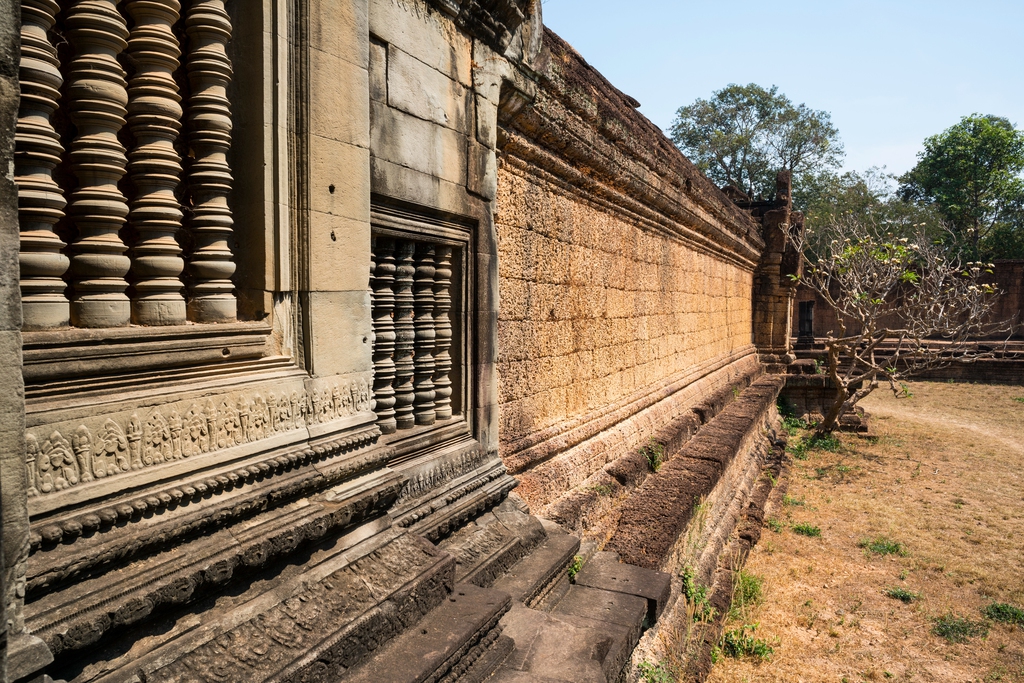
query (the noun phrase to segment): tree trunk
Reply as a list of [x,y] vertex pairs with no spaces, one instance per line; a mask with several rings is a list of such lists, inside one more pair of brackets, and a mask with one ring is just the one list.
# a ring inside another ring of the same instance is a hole
[[827,414],[815,431],[814,438],[821,438],[830,435],[838,426],[839,420],[843,413],[843,409],[850,394],[844,386],[838,385],[836,388],[836,392],[832,403]]

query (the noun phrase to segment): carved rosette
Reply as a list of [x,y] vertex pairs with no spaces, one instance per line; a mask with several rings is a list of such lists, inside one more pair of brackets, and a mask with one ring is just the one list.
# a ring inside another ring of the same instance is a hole
[[373,324],[375,338],[373,350],[374,378],[374,394],[376,402],[377,423],[383,434],[394,433],[397,428],[395,416],[395,392],[393,386],[395,375],[395,364],[393,359],[396,338],[394,322],[392,318],[395,307],[395,296],[392,290],[395,280],[394,241],[390,238],[376,236],[373,240],[372,302]]
[[394,389],[396,401],[395,405],[397,429],[407,429],[414,426],[413,404],[415,396],[413,380],[415,368],[414,360],[415,338],[413,279],[416,269],[414,261],[415,244],[407,241],[399,241],[396,251],[395,303],[394,324],[396,338],[394,359],[395,371]]
[[18,187],[20,234],[20,279],[24,329],[43,329],[66,326],[69,320],[69,304],[64,294],[66,285],[62,278],[68,268],[69,260],[60,250],[66,245],[54,232],[54,225],[62,218],[66,202],[52,175],[64,150],[51,123],[51,116],[58,107],[59,89],[63,82],[56,51],[48,37],[48,31],[53,27],[59,6],[52,0],[23,0],[21,7],[22,16],[20,73],[21,97],[15,140],[15,180]]
[[190,256],[188,317],[197,322],[228,322],[237,319],[237,304],[231,279],[235,271],[232,249],[233,221],[228,199],[232,183],[231,171],[226,159],[231,141],[232,122],[227,90],[233,72],[226,48],[231,36],[231,27],[224,0],[193,0],[186,18],[186,31],[189,41],[187,68],[192,94],[188,102],[187,120],[192,163],[189,174],[193,211],[190,227],[195,246]]
[[78,181],[78,187],[71,195],[68,211],[78,230],[71,260],[71,269],[74,291],[71,307],[71,322],[78,327],[112,327],[127,325],[130,319],[130,304],[125,292],[127,284],[124,278],[130,267],[125,246],[118,235],[128,213],[127,201],[118,188],[127,163],[124,149],[118,139],[118,133],[125,123],[127,97],[125,74],[117,58],[127,45],[128,30],[114,0],[77,0],[69,10],[64,23],[65,33],[76,51],[68,66],[68,114],[78,130],[69,153],[70,166]]
[[415,258],[414,291],[414,331],[415,335],[414,372],[414,419],[416,425],[430,425],[435,423],[435,394],[433,381],[435,370],[434,352],[436,339],[433,316],[434,310],[435,245],[425,242],[417,244]]
[[182,114],[181,101],[173,75],[179,64],[180,48],[172,29],[179,16],[180,4],[177,0],[130,0],[125,7],[135,23],[128,41],[128,54],[136,69],[128,87],[128,123],[137,143],[129,156],[129,173],[137,192],[128,219],[138,235],[133,250],[132,273],[134,277],[135,297],[132,302],[132,322],[144,325],[162,325],[183,324],[187,317],[180,276],[185,266],[176,239],[183,215],[175,195],[182,167],[174,145],[180,131]]
[[451,397],[452,393],[452,384],[450,376],[453,366],[450,351],[453,335],[453,331],[449,313],[452,306],[451,290],[452,270],[452,248],[447,246],[438,246],[436,252],[436,265],[434,283],[434,307],[435,345],[434,358],[436,369],[433,382],[435,391],[435,411],[437,420],[446,420],[452,417]]

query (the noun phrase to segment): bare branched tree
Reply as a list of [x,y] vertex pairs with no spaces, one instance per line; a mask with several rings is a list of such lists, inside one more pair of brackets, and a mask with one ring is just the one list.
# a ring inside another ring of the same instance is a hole
[[817,427],[816,437],[831,433],[844,415],[882,383],[886,383],[897,398],[909,395],[904,379],[953,363],[970,363],[997,356],[1000,351],[978,341],[1013,331],[1010,322],[990,321],[998,290],[982,281],[993,265],[963,261],[923,234],[910,238],[898,237],[851,218],[832,223],[816,241],[819,248],[801,279],[835,311],[838,329],[830,331],[826,339],[827,372],[835,386],[835,399],[823,421]]

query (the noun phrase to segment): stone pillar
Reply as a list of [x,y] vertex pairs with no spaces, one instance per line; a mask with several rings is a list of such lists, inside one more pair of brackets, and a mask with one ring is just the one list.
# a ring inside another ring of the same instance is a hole
[[395,307],[395,296],[392,290],[395,278],[394,240],[387,237],[378,237],[373,240],[371,268],[372,302],[375,340],[373,348],[375,409],[378,416],[377,423],[383,434],[395,433],[397,426],[395,418],[395,392],[393,386],[395,375],[394,353],[396,336],[393,315]]
[[[19,260],[19,187],[10,171],[0,175],[0,333],[0,414],[0,566],[0,681],[13,681],[33,674],[52,661],[52,656],[42,641],[26,632],[23,617],[24,585],[29,543],[25,457],[25,419],[22,368],[22,308]],[[15,163],[15,136],[24,132],[18,121],[19,103],[20,19],[18,11],[0,11],[0,167],[11,170]],[[38,41],[46,36],[39,24],[47,24],[49,17],[35,14],[29,24],[29,59],[41,58],[46,65],[49,50]],[[27,12],[48,13],[56,6],[48,2],[24,2]],[[41,147],[52,152],[53,139],[43,125]],[[49,188],[46,161],[36,178]],[[27,89],[29,97],[38,97],[41,93],[37,83]],[[50,105],[35,99],[30,106],[41,106],[45,112]],[[48,197],[49,209],[58,204],[57,198]],[[45,217],[41,225],[53,225]],[[49,66],[37,65],[48,72]]]
[[66,285],[63,278],[70,261],[61,251],[66,244],[54,233],[54,225],[63,217],[66,201],[52,174],[64,151],[50,118],[58,107],[59,89],[63,83],[56,50],[48,35],[60,6],[53,0],[22,0],[20,82],[22,95],[16,135],[15,174],[19,193],[21,294],[25,329],[47,329],[67,326],[69,319],[69,303],[65,296]]
[[436,420],[446,420],[452,418],[452,383],[450,375],[453,368],[453,363],[450,351],[453,339],[453,330],[450,318],[450,313],[452,305],[451,284],[453,274],[452,265],[452,248],[444,245],[437,246],[434,288],[435,354],[436,373],[434,377]]
[[435,394],[433,381],[436,368],[434,358],[435,342],[436,338],[433,315],[434,311],[435,245],[424,242],[417,245],[416,254],[416,266],[414,278],[415,342],[414,365],[414,420],[417,425],[431,425],[436,421],[435,402]]
[[189,172],[189,183],[194,212],[190,228],[195,245],[190,258],[189,269],[190,285],[189,318],[195,322],[214,323],[234,321],[238,314],[232,278],[236,269],[233,260],[233,218],[228,202],[233,179],[227,157],[231,142],[232,121],[227,91],[232,71],[226,47],[231,37],[231,24],[223,0],[192,0],[185,22],[189,43],[187,70],[192,93],[188,103],[189,145],[194,158]]
[[787,171],[780,171],[777,178],[777,194],[774,208],[765,212],[762,218],[762,233],[766,245],[755,278],[753,334],[760,359],[770,372],[784,372],[787,365],[795,360],[791,347],[792,308],[797,282],[791,276],[800,274],[802,259],[791,239],[795,231],[803,231],[803,219],[801,213],[792,211],[791,190],[791,174]]
[[115,0],[79,0],[71,6],[64,21],[65,34],[74,48],[74,56],[68,65],[68,110],[77,132],[69,153],[70,166],[78,181],[78,187],[70,196],[68,211],[78,229],[79,237],[74,243],[71,267],[74,290],[71,306],[71,322],[77,327],[114,327],[127,325],[130,320],[130,303],[125,293],[130,260],[125,254],[127,249],[118,234],[128,213],[127,201],[117,186],[125,172],[127,159],[118,135],[125,122],[127,99],[125,73],[117,58],[127,45],[128,29]]
[[179,0],[131,0],[125,6],[134,23],[128,42],[128,55],[137,68],[129,84],[128,123],[137,142],[129,157],[129,173],[137,192],[128,217],[138,236],[133,249],[132,270],[136,295],[132,303],[132,321],[142,325],[162,325],[183,324],[187,317],[180,276],[185,266],[176,237],[181,227],[182,212],[175,194],[182,168],[175,146],[181,127],[182,110],[174,73],[177,68],[180,49],[172,28],[179,15]]

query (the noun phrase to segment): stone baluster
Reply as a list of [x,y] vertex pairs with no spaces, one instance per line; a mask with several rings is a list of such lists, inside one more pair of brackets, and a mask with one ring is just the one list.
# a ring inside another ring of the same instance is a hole
[[128,124],[137,143],[129,155],[128,172],[137,192],[128,219],[138,235],[133,250],[132,271],[136,296],[132,302],[132,322],[143,325],[162,325],[183,324],[187,317],[180,276],[185,266],[176,237],[181,226],[182,212],[176,196],[181,170],[180,159],[174,145],[181,128],[182,109],[174,74],[179,65],[180,47],[172,29],[179,16],[180,4],[177,0],[128,0],[126,9],[134,21],[128,42],[128,54],[136,69],[128,85]]
[[415,259],[414,290],[414,308],[415,312],[414,325],[415,336],[414,375],[414,416],[416,425],[433,425],[436,419],[435,406],[435,393],[433,379],[436,369],[434,354],[436,337],[434,323],[435,245],[423,242],[417,244]]
[[59,7],[54,0],[22,0],[20,79],[21,97],[16,133],[15,162],[15,178],[18,188],[20,235],[20,262],[23,321],[24,329],[43,329],[66,326],[69,320],[69,304],[64,294],[66,285],[62,278],[68,268],[69,260],[60,250],[66,245],[54,232],[54,226],[62,217],[66,201],[52,174],[63,152],[58,136],[51,124],[51,116],[57,108],[62,82],[56,50],[47,36]]
[[124,71],[116,58],[127,46],[128,29],[115,0],[77,0],[69,9],[64,21],[65,33],[76,51],[67,68],[69,115],[77,130],[69,155],[70,166],[78,181],[78,188],[70,194],[68,212],[79,231],[70,261],[74,291],[70,310],[72,324],[81,327],[110,327],[127,325],[130,319],[130,304],[125,292],[127,284],[124,278],[130,267],[125,246],[118,234],[128,213],[128,206],[117,185],[125,172],[127,161],[118,134],[125,122],[127,95]]
[[193,0],[185,21],[188,40],[187,71],[192,94],[188,102],[187,118],[192,162],[189,173],[189,182],[193,211],[190,228],[194,243],[189,262],[189,290],[188,317],[197,322],[228,322],[237,319],[237,305],[231,278],[235,270],[232,251],[233,221],[228,202],[233,177],[226,158],[230,147],[232,124],[227,90],[232,73],[226,47],[231,35],[231,27],[224,0]]
[[446,420],[452,418],[452,408],[451,404],[452,388],[451,374],[452,368],[452,359],[450,352],[453,335],[452,325],[449,315],[452,305],[451,288],[452,274],[452,248],[447,246],[438,246],[436,252],[436,266],[434,282],[434,323],[436,338],[434,356],[436,369],[433,381],[435,392],[436,416],[438,420]]
[[372,307],[373,327],[375,338],[373,350],[374,382],[373,386],[376,405],[377,423],[382,432],[388,434],[396,431],[394,382],[396,373],[394,358],[396,337],[395,326],[392,316],[395,309],[395,294],[393,290],[396,270],[394,255],[394,240],[386,237],[374,237],[372,249]]
[[396,253],[395,300],[394,328],[396,337],[394,358],[395,376],[394,380],[396,423],[398,429],[407,429],[414,426],[413,405],[415,394],[413,379],[415,367],[414,360],[415,343],[413,279],[416,270],[413,257],[415,248],[414,243],[402,240],[398,242]]

